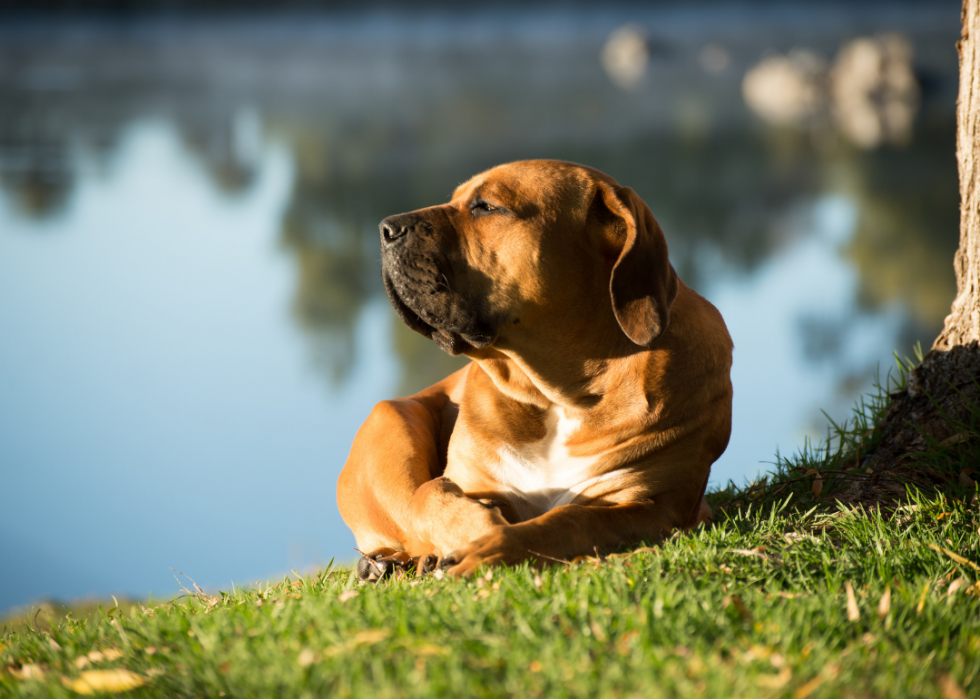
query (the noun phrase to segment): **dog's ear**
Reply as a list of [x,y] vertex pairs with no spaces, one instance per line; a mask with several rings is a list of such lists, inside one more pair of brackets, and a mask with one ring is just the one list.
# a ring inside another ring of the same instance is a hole
[[624,333],[637,345],[648,347],[661,335],[668,325],[670,308],[678,289],[677,276],[669,262],[666,241],[661,229],[648,207],[632,189],[598,182],[593,209],[606,208],[605,244],[613,246],[613,254],[618,254],[610,279],[610,293],[614,314]]

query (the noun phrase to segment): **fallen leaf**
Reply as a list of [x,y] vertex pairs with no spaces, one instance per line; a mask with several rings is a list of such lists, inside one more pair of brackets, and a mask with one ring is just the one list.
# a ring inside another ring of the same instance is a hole
[[846,582],[845,587],[847,603],[847,613],[849,621],[857,621],[860,617],[860,613],[856,601],[853,588],[850,582]]
[[343,592],[338,596],[338,600],[342,603],[344,603],[358,596],[360,594],[354,590],[348,590]]
[[814,496],[818,498],[820,497],[823,487],[823,481],[820,473],[813,469],[809,469],[805,475],[808,476],[813,475],[814,479],[811,487],[811,491]]
[[938,682],[942,695],[943,699],[967,699],[967,695],[957,682],[949,675],[942,675],[938,678]]
[[822,684],[827,680],[836,678],[840,668],[835,664],[829,664],[821,670],[820,674],[805,684],[798,688],[794,694],[794,699],[804,699],[810,695]]
[[109,661],[116,660],[122,657],[123,653],[119,650],[115,648],[111,648],[103,651],[103,655],[104,659]]
[[785,667],[777,674],[763,674],[756,677],[756,683],[765,688],[772,689],[779,689],[786,685],[792,678],[792,672],[789,667]]
[[602,643],[606,642],[608,639],[608,637],[602,628],[594,618],[590,622],[590,629],[594,638],[598,641]]
[[89,695],[99,693],[117,693],[127,691],[144,685],[149,681],[145,676],[123,669],[115,669],[111,670],[91,670],[82,672],[80,676],[71,682],[69,686],[71,690],[79,694]]
[[368,645],[378,643],[389,637],[391,633],[388,629],[380,628],[375,629],[369,629],[361,631],[355,634],[352,641],[357,644]]
[[969,585],[969,581],[963,577],[959,577],[950,584],[947,590],[947,603],[951,603],[954,595],[962,588]]
[[620,654],[625,655],[629,653],[632,642],[635,639],[639,636],[639,632],[635,629],[626,632],[620,636],[616,644],[617,649]]
[[824,679],[820,674],[798,688],[794,694],[794,699],[804,699],[814,692],[824,681]]
[[448,656],[451,652],[449,648],[432,644],[424,644],[414,649],[416,654],[422,656]]
[[542,663],[537,660],[530,662],[529,669],[532,673],[536,673],[541,671],[543,667]]
[[951,446],[966,440],[969,438],[969,433],[965,432],[961,433],[955,434],[939,442],[939,446]]
[[301,651],[298,657],[298,662],[301,667],[307,667],[313,663],[317,659],[317,654],[313,651],[307,648]]
[[751,614],[747,609],[740,595],[736,594],[727,598],[727,603],[723,599],[723,604],[726,608],[729,603],[733,605],[741,618],[744,620],[751,620]]
[[927,583],[923,590],[922,594],[916,608],[917,614],[921,614],[925,604],[927,594],[931,586]]
[[738,554],[743,556],[758,557],[763,559],[767,559],[768,557],[763,551],[762,547],[757,547],[752,549],[731,549],[730,552]]
[[936,551],[946,555],[954,561],[962,565],[966,565],[980,571],[980,566],[948,549],[939,546],[933,543],[928,543],[927,546]]
[[538,589],[541,589],[543,582],[541,577],[537,574],[534,575],[533,582],[534,586]]
[[19,669],[12,666],[7,667],[8,671],[16,678],[20,680],[26,680],[31,679],[40,680],[44,678],[45,670],[42,666],[28,663],[23,665]]
[[885,618],[888,614],[890,610],[891,592],[890,586],[885,588],[885,590],[880,599],[877,609],[878,616],[881,618]]

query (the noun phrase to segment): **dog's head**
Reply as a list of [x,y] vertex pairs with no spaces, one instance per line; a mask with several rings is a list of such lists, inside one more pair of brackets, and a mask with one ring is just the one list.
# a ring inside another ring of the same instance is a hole
[[506,164],[477,175],[457,188],[449,203],[386,218],[380,225],[383,281],[390,300],[408,326],[433,340],[450,354],[469,353],[490,346],[505,348],[523,333],[579,336],[610,318],[634,345],[648,348],[668,326],[670,307],[678,288],[677,277],[669,263],[664,235],[647,206],[634,192],[594,169],[558,161],[537,160]]

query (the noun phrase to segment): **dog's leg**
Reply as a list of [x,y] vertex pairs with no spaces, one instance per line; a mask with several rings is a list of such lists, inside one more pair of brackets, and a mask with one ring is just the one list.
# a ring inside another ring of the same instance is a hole
[[379,403],[357,433],[350,454],[338,481],[337,501],[342,517],[354,533],[359,549],[370,557],[383,550],[408,552],[412,557],[430,553],[432,547],[414,532],[410,505],[417,490],[425,483],[440,475],[439,438],[441,431],[441,405],[433,401],[406,399]]
[[448,478],[442,477],[429,481],[418,488],[411,502],[412,526],[417,535],[431,544],[437,554],[444,555],[507,523],[493,501],[481,501],[466,496],[458,485]]
[[449,574],[469,576],[481,565],[516,564],[528,559],[535,559],[540,563],[567,561],[579,555],[593,555],[597,552],[644,541],[652,542],[659,541],[668,536],[673,528],[671,522],[683,521],[676,513],[665,511],[663,507],[649,501],[610,506],[565,505],[556,508],[536,518],[518,524],[497,526],[484,535],[445,556],[442,565],[449,565]]

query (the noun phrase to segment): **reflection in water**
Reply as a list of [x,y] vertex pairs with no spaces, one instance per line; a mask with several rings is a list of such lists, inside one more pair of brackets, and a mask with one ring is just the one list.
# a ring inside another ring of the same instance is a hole
[[0,186],[12,194],[12,199],[20,212],[26,217],[41,218],[58,213],[64,206],[72,190],[73,178],[69,164],[69,149],[62,130],[54,120],[54,114],[45,114],[40,119],[28,112],[20,113],[3,113],[3,121],[0,125]]
[[[954,290],[951,261],[958,234],[953,108],[958,15],[913,7],[907,15],[875,14],[910,38],[918,73],[931,75],[910,140],[905,146],[862,150],[837,133],[764,125],[742,103],[742,77],[771,49],[787,54],[798,39],[829,62],[841,44],[844,17],[750,15],[707,22],[681,12],[576,12],[464,20],[439,16],[133,24],[127,28],[94,23],[72,32],[34,26],[0,29],[0,69],[0,221],[15,223],[0,238],[15,253],[0,259],[0,281],[33,259],[31,273],[60,294],[65,278],[42,265],[44,230],[73,231],[60,238],[79,254],[109,243],[79,224],[94,217],[110,229],[120,254],[85,255],[93,279],[120,279],[109,298],[150,295],[153,305],[115,325],[97,320],[100,303],[35,317],[0,298],[0,312],[20,319],[0,348],[14,353],[39,344],[77,369],[39,414],[60,415],[65,424],[30,423],[36,431],[71,432],[80,413],[100,419],[69,452],[45,451],[43,474],[65,466],[90,475],[62,497],[66,515],[87,523],[95,514],[71,507],[79,492],[113,515],[97,489],[107,480],[125,484],[138,452],[108,446],[127,439],[109,429],[154,406],[155,394],[134,392],[132,376],[107,371],[84,393],[84,411],[55,410],[82,401],[72,388],[94,357],[110,366],[147,366],[163,372],[174,356],[194,361],[197,345],[225,341],[201,374],[171,368],[167,385],[193,398],[140,421],[148,430],[184,415],[196,416],[195,441],[175,427],[161,440],[152,478],[168,479],[174,469],[192,463],[194,482],[207,483],[209,526],[218,540],[243,518],[288,523],[263,529],[264,543],[254,547],[254,578],[285,568],[290,544],[348,560],[351,538],[337,518],[332,489],[355,430],[375,400],[416,392],[463,364],[402,324],[388,308],[380,282],[377,224],[385,216],[444,201],[458,183],[498,161],[553,156],[594,165],[638,191],[666,230],[673,263],[683,278],[722,309],[735,340],[735,434],[713,474],[715,482],[752,476],[778,447],[791,451],[819,422],[820,407],[838,418],[868,384],[876,363],[936,335]],[[625,91],[610,79],[600,57],[612,31],[630,21],[643,32],[644,64]],[[192,573],[200,582],[227,584],[220,553],[186,540],[181,551],[200,554]],[[32,442],[12,433],[0,451],[30,489]],[[0,541],[2,556],[27,569],[43,547],[58,562],[57,544]],[[84,590],[113,589],[111,565],[91,551],[92,569],[80,565],[71,578],[99,580]],[[168,590],[167,561],[150,545],[140,565],[164,572],[130,593]],[[120,490],[163,524],[169,504],[153,501],[144,481],[140,494]],[[72,343],[42,342],[39,328],[60,322],[80,333]],[[214,306],[208,318],[169,334],[155,332],[163,318],[180,319]],[[232,457],[211,454],[208,440],[216,432],[249,446]],[[178,136],[162,141],[137,128],[149,118]],[[166,275],[154,272],[158,244],[172,244]],[[126,336],[137,328],[153,340],[126,354]],[[101,200],[98,184],[116,177],[121,195]],[[0,391],[0,417],[22,414]],[[157,156],[138,158],[135,143],[153,141]],[[39,594],[76,589],[39,582]],[[10,367],[0,369],[0,383],[20,381]],[[287,367],[314,367],[301,381]],[[0,587],[0,606],[26,600],[9,596]],[[127,395],[128,412],[105,397]],[[277,351],[263,355],[249,343],[267,343]],[[74,350],[96,346],[72,365]],[[209,389],[227,390],[226,407]]]
[[824,137],[831,124],[849,141],[860,148],[876,148],[883,144],[906,145],[911,139],[913,122],[918,106],[920,90],[913,68],[911,44],[905,36],[894,33],[880,36],[854,39],[843,45],[830,68],[821,56],[806,48],[795,48],[786,55],[769,55],[747,73],[743,81],[743,93],[747,105],[768,122],[778,125],[807,125],[817,138]]

